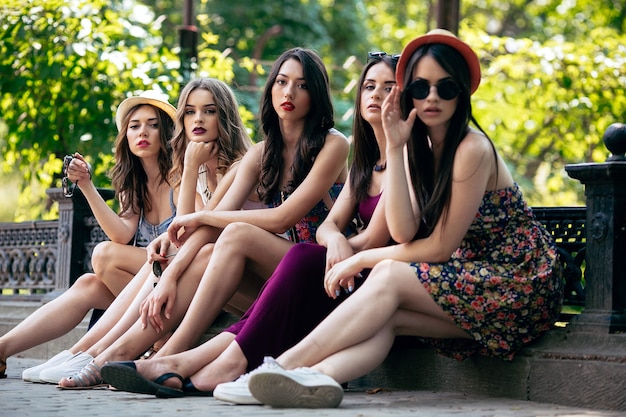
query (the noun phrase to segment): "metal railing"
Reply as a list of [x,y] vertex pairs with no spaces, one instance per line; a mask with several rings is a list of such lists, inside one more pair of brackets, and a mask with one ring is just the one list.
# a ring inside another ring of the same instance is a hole
[[[81,275],[86,272],[93,272],[91,265],[91,254],[96,244],[107,239],[104,233],[96,221],[84,197],[77,191],[73,198],[65,198],[61,189],[56,188],[46,191],[50,198],[59,203],[59,219],[51,221],[37,221],[17,223],[0,223],[0,287],[2,291],[2,298],[39,299],[46,293],[66,290]],[[114,197],[113,190],[99,189],[101,194],[106,201]]]
[[[95,245],[107,238],[93,216],[83,196],[77,192],[72,199],[65,199],[60,189],[52,189],[47,192],[59,204],[60,220],[16,223],[0,223],[0,286],[3,291],[3,298],[18,298],[36,299],[49,292],[66,290],[82,273],[93,272],[91,265],[91,255]],[[552,235],[557,243],[564,268],[566,281],[565,304],[580,306],[584,306],[584,295],[585,219],[586,207],[534,207],[533,212]],[[113,197],[113,190],[99,190],[108,199]]]

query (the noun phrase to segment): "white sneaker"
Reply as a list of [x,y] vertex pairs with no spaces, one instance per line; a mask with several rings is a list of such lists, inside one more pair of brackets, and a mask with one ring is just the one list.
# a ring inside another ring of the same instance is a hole
[[242,405],[259,405],[262,403],[253,397],[248,388],[248,382],[250,375],[264,369],[282,368],[272,357],[266,356],[264,359],[264,363],[251,372],[243,375],[233,382],[222,383],[217,385],[213,392],[213,397],[216,399]]
[[260,405],[261,403],[253,397],[248,388],[249,372],[239,377],[237,380],[230,382],[218,384],[213,391],[213,398],[223,401],[241,405]]
[[45,382],[40,379],[40,374],[42,370],[53,367],[62,363],[71,358],[74,354],[68,350],[64,350],[48,360],[48,361],[34,367],[29,368],[23,371],[22,376],[22,380],[30,382],[41,383]]
[[94,359],[91,355],[85,352],[79,352],[64,362],[53,367],[42,370],[39,376],[42,381],[48,383],[57,384],[62,378],[71,376],[79,372],[85,366]]
[[270,369],[260,370],[251,374],[247,384],[252,395],[263,404],[279,408],[334,408],[339,406],[343,397],[343,389],[333,378],[310,368],[299,368],[292,370],[285,370],[279,367]]

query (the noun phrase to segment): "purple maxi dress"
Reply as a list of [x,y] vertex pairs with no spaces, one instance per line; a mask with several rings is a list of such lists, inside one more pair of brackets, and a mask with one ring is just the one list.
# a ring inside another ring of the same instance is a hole
[[[225,330],[236,335],[235,341],[239,344],[248,361],[248,371],[255,369],[262,363],[264,356],[276,357],[297,343],[306,335],[349,295],[343,294],[335,300],[327,296],[323,286],[326,261],[326,247],[311,243],[299,243],[290,248],[263,287],[257,298],[240,320]],[[366,198],[358,207],[359,214],[365,225],[369,224],[381,195]],[[358,287],[363,280],[354,284]]]

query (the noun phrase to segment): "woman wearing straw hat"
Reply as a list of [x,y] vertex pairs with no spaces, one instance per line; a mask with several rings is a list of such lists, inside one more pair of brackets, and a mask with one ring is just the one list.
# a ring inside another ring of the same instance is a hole
[[[363,251],[333,266],[326,274],[325,285],[329,294],[334,294],[350,278],[366,268],[373,268],[368,278],[359,289],[298,344],[274,360],[269,360],[250,375],[248,385],[251,394],[261,403],[277,407],[335,407],[340,404],[343,392],[340,384],[370,372],[384,360],[398,334],[417,336],[432,344],[440,353],[462,359],[476,353],[509,359],[525,344],[536,339],[551,327],[560,310],[563,286],[554,242],[526,205],[521,192],[491,141],[472,117],[470,97],[480,83],[479,59],[469,46],[447,31],[435,30],[410,42],[402,52],[396,75],[397,85],[383,104],[383,125],[387,139],[386,218],[391,235],[398,245]],[[471,120],[477,129],[468,126]]]
[[[78,325],[91,308],[106,309],[145,262],[146,256],[145,246],[160,233],[166,230],[176,213],[175,196],[167,178],[172,165],[170,139],[174,130],[175,107],[170,104],[166,96],[152,92],[146,92],[140,95],[127,98],[119,105],[115,119],[118,132],[114,145],[116,162],[111,173],[112,184],[120,204],[120,213],[115,213],[101,197],[92,181],[90,167],[80,153],[65,157],[63,186],[66,197],[71,198],[77,186],[86,199],[98,223],[110,240],[99,244],[108,247],[108,253],[124,254],[114,258],[118,274],[106,273],[94,263],[95,273],[84,274],[63,294],[40,308],[9,332],[0,338],[0,374],[5,376],[5,361],[7,357],[63,335]],[[61,355],[67,358],[72,355],[65,350]],[[27,371],[25,378],[31,378]]]
[[[240,116],[234,94],[224,82],[215,79],[201,78],[189,82],[179,95],[179,110],[172,114],[175,128],[168,136],[168,146],[171,145],[171,168],[167,174],[177,202],[177,217],[203,208],[212,209],[221,199],[233,178],[237,164],[252,144]],[[169,223],[155,232],[162,234],[153,240],[145,251],[135,272],[125,267],[128,250],[128,246],[107,242],[100,243],[94,251],[94,267],[108,281],[123,279],[125,273],[132,273],[130,281],[107,307],[103,315],[80,340],[45,363],[24,371],[23,378],[28,381],[56,383],[63,377],[79,371],[93,359],[89,352],[97,343],[106,343],[109,338],[115,340],[113,328],[125,325],[124,317],[127,311],[137,312],[138,308],[131,305],[137,297],[143,299],[140,293],[148,280],[152,281],[153,266],[165,267],[172,258],[168,257],[173,251],[161,248],[162,237],[167,235]],[[131,97],[120,105],[116,118],[124,131],[124,114],[142,110],[141,101]],[[94,304],[101,296],[101,291],[81,299],[81,306]],[[155,252],[154,245],[160,248],[155,262],[151,263],[146,260]],[[136,129],[133,116],[128,122],[128,130]],[[201,274],[203,269],[199,265],[195,274]]]

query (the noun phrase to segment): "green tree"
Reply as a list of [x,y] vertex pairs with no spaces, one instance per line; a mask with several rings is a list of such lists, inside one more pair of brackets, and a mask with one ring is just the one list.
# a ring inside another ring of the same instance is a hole
[[[560,0],[536,1],[468,0],[462,2],[460,36],[476,49],[482,64],[483,82],[473,100],[475,116],[498,146],[533,205],[572,205],[584,203],[583,187],[578,181],[570,179],[563,169],[566,164],[605,160],[609,153],[602,144],[603,131],[612,123],[626,120],[625,92],[626,44],[626,4],[612,0],[564,2]],[[406,2],[382,1],[365,1],[369,17],[370,43],[388,51],[395,51],[412,38],[433,28],[436,1]]]
[[[86,155],[96,170],[98,185],[108,186],[106,173],[112,162],[111,144],[116,132],[112,117],[115,107],[128,93],[157,88],[168,93],[174,105],[180,88],[178,27],[182,22],[182,3],[164,0],[118,1],[5,0],[0,7],[0,141],[2,180],[19,180],[21,193],[15,220],[27,220],[56,215],[45,210],[45,188],[60,185],[61,156],[76,150]],[[626,121],[625,32],[626,5],[616,0],[539,1],[462,0],[460,36],[475,48],[482,62],[483,82],[473,101],[475,115],[500,149],[523,186],[532,205],[565,205],[585,202],[581,186],[563,171],[565,164],[605,160],[608,154],[600,139],[608,124]],[[194,13],[199,36],[197,76],[212,76],[231,83],[243,106],[241,110],[255,136],[253,117],[257,112],[259,89],[274,58],[290,46],[301,45],[318,50],[330,69],[338,127],[349,135],[355,81],[369,51],[377,49],[396,54],[411,39],[434,28],[437,0],[406,2],[395,0],[311,0],[266,2],[194,0]]]
[[603,162],[608,156],[608,151],[602,143],[602,135],[610,124],[624,119],[626,115],[626,80],[618,75],[626,65],[626,50],[620,47],[626,40],[624,36],[620,37],[611,29],[599,28],[590,33],[595,37],[605,39],[602,45],[592,42],[568,42],[556,39],[540,43],[525,39],[493,37],[478,33],[467,36],[467,40],[479,50],[484,72],[483,83],[474,97],[474,113],[479,121],[492,137],[509,163],[517,178],[525,187],[528,196],[534,205],[566,205],[584,201],[583,189],[579,182],[568,177],[563,168],[570,163]]
[[2,137],[3,172],[17,168],[23,173],[22,193],[15,219],[26,219],[42,216],[42,196],[29,189],[34,184],[40,184],[45,188],[59,183],[62,156],[75,151],[85,154],[97,169],[95,174],[100,177],[109,166],[113,139],[116,133],[112,115],[116,105],[123,99],[126,92],[156,88],[166,92],[172,92],[172,79],[176,75],[167,68],[175,68],[175,56],[161,44],[159,19],[153,20],[146,8],[136,8],[127,12],[116,9],[103,0],[77,1],[68,6],[63,0],[30,0],[24,5],[12,0],[3,8],[0,26],[0,107],[3,121],[7,127],[6,136]]
[[[85,155],[95,168],[96,184],[103,186],[110,185],[106,174],[112,163],[112,142],[117,132],[113,118],[114,109],[128,94],[154,89],[169,93],[171,103],[175,104],[181,79],[178,56],[173,52],[176,45],[164,45],[161,37],[163,16],[155,16],[149,7],[132,3],[130,8],[121,8],[122,4],[99,0],[77,0],[68,4],[61,0],[29,0],[26,4],[10,0],[0,10],[0,124],[5,125],[0,130],[1,168],[4,173],[18,171],[22,173],[20,198],[14,220],[54,217],[54,212],[47,212],[45,189],[51,186],[60,186],[62,156],[77,151]],[[203,54],[205,71],[210,71],[215,78],[232,79],[232,60],[220,58],[207,49]]]

